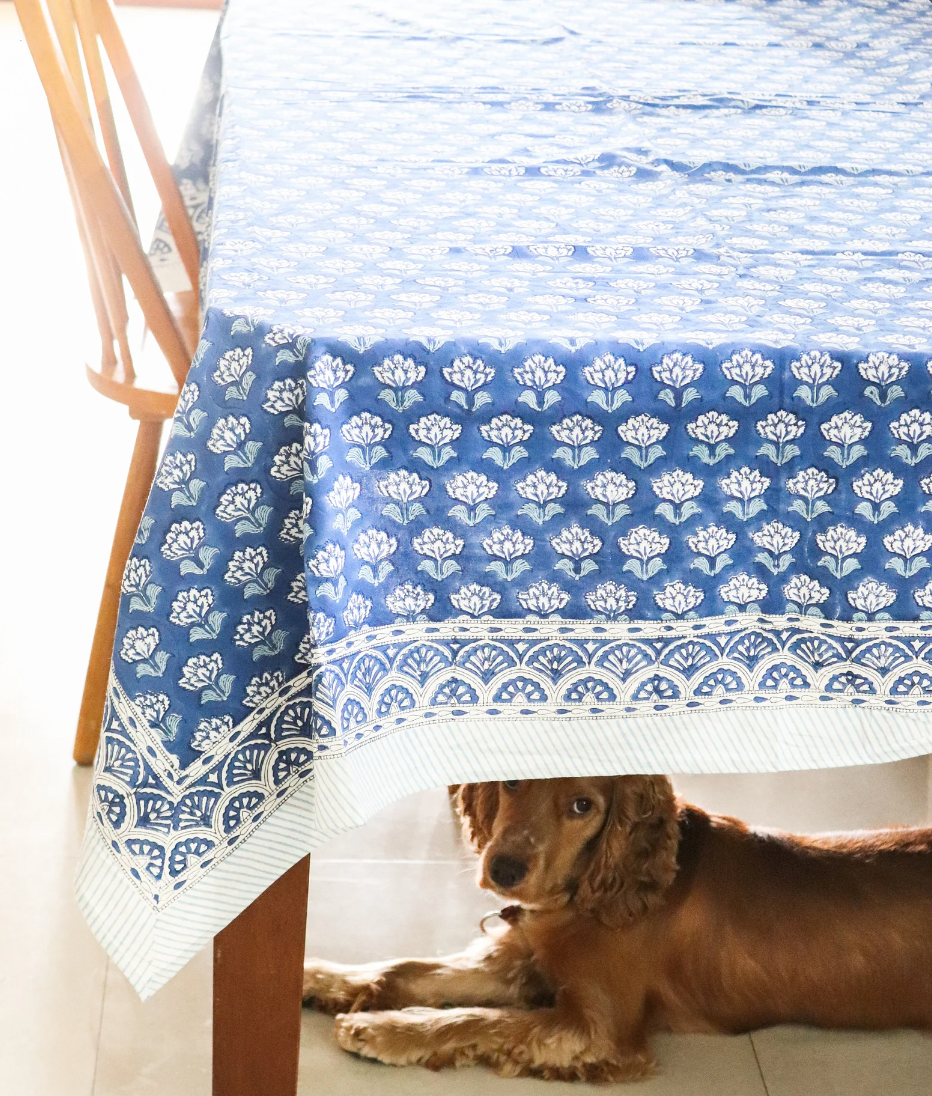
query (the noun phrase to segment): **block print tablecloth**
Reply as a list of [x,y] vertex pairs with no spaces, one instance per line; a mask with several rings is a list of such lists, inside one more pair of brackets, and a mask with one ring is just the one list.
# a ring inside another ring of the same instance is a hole
[[212,201],[204,332],[127,571],[79,894],[93,928],[145,996],[307,849],[407,792],[453,780],[626,771],[757,771],[887,760],[932,750],[932,219],[931,10],[926,2],[469,2],[448,13],[435,3],[298,3],[294,0],[233,0],[221,36],[217,145],[181,161],[187,194]]

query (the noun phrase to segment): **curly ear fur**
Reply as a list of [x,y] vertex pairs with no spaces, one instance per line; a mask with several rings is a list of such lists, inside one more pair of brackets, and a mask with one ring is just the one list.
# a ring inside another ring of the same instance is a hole
[[677,805],[671,784],[667,776],[625,776],[616,778],[605,823],[599,835],[589,864],[579,883],[574,900],[576,906],[592,914],[606,925],[615,927],[634,921],[655,907],[675,877],[679,834]]
[[491,838],[493,825],[498,809],[499,788],[497,782],[485,782],[459,785],[455,800],[455,805],[461,820],[464,838],[477,852],[481,851]]

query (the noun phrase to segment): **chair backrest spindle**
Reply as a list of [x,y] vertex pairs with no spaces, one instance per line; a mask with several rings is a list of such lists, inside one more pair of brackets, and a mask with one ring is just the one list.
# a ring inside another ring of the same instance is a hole
[[101,375],[127,387],[134,383],[135,373],[127,332],[129,318],[124,285],[125,277],[179,389],[184,383],[193,350],[190,337],[179,325],[157,281],[141,243],[112,105],[104,57],[108,62],[151,173],[168,222],[195,294],[198,286],[199,250],[184,204],[161,145],[108,0],[15,0],[16,9],[48,100],[70,190],[91,286],[91,293],[102,344]]

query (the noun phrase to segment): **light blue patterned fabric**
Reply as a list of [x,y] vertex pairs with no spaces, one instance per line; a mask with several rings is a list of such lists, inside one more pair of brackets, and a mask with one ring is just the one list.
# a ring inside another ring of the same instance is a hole
[[[204,332],[125,576],[108,711],[97,767],[90,837],[126,878],[142,909],[163,910],[202,882],[326,767],[330,797],[348,797],[317,836],[362,818],[416,780],[373,791],[353,765],[367,750],[387,772],[420,766],[432,781],[560,771],[551,733],[566,771],[760,769],[883,759],[932,749],[932,182],[932,82],[928,73],[932,10],[926,2],[522,2],[297,4],[294,0],[232,0],[220,41],[220,122],[213,152],[192,145],[178,168],[203,221],[211,210]],[[472,740],[485,734],[476,768],[442,742]],[[213,133],[214,100],[207,94],[196,130]],[[598,746],[579,731],[581,719],[599,728]]]

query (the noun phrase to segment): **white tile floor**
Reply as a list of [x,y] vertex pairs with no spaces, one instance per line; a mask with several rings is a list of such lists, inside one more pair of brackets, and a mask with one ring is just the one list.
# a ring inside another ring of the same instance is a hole
[[[209,1087],[211,961],[205,951],[144,1007],[92,938],[74,906],[71,887],[90,776],[70,764],[70,742],[107,550],[133,434],[121,411],[92,394],[82,378],[81,346],[89,315],[79,253],[45,105],[10,3],[0,2],[0,343],[4,368],[0,416],[2,625],[0,633],[0,949],[0,1093],[16,1096],[208,1096]],[[365,827],[329,843],[313,861],[307,949],[319,955],[351,961],[456,949],[470,938],[491,901],[473,886],[469,861],[459,848],[443,791],[418,795],[389,808]],[[678,1037],[660,1040],[661,1075],[635,1090],[648,1096],[918,1096],[932,1092],[932,1040],[916,1034],[867,1035],[780,1028],[744,1038]],[[753,777],[684,777],[678,785],[694,801],[759,823],[806,830],[916,822],[927,818],[928,767],[920,760],[869,769]],[[329,1041],[330,1019],[308,1013],[302,1029],[301,1096],[531,1096],[568,1090],[555,1083],[498,1080],[481,1069],[437,1075],[418,1069],[396,1070],[352,1059]],[[122,8],[120,18],[169,149],[178,139],[215,21],[213,12]]]

